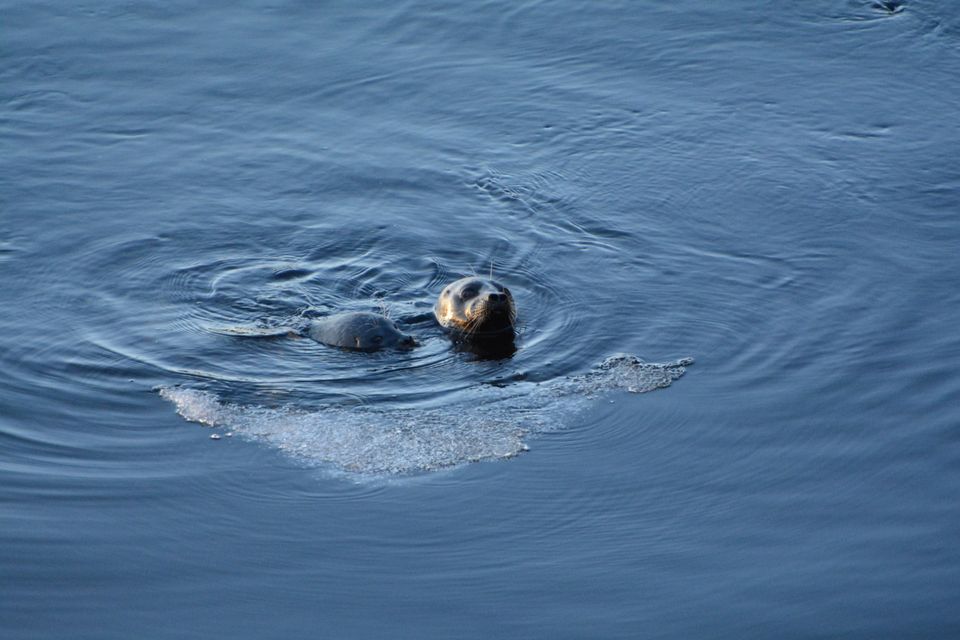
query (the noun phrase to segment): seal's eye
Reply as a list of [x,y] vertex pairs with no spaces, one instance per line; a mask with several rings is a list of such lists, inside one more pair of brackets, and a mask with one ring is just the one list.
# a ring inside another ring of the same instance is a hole
[[379,344],[383,342],[383,337],[379,335],[377,335],[372,338],[372,340],[375,344]]
[[475,297],[478,293],[477,289],[469,288],[465,288],[461,293],[461,299],[469,299]]

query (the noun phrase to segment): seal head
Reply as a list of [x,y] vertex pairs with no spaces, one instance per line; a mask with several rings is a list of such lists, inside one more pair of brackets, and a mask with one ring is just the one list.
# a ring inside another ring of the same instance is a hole
[[347,312],[316,319],[311,322],[307,332],[310,337],[324,344],[359,351],[371,352],[386,348],[409,349],[417,345],[414,338],[401,332],[393,321],[385,316],[369,312]]
[[512,294],[506,287],[492,280],[474,276],[460,279],[446,286],[441,293],[433,310],[440,325],[454,332],[460,340],[472,342],[489,342],[512,343],[515,335],[516,307]]

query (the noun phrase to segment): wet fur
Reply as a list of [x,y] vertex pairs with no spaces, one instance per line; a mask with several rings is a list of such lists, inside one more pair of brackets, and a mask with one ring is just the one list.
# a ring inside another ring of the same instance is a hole
[[[444,288],[439,297],[435,309],[435,315],[441,326],[457,332],[460,338],[466,340],[489,339],[513,339],[517,315],[516,306],[510,291],[499,283],[482,277],[473,276],[458,280]],[[490,296],[502,296],[506,299],[490,300]]]
[[395,323],[384,315],[365,312],[354,312],[337,314],[315,320],[310,325],[308,335],[319,342],[332,346],[361,351],[375,351],[385,348],[399,348],[404,349],[416,346],[414,339],[400,332]]

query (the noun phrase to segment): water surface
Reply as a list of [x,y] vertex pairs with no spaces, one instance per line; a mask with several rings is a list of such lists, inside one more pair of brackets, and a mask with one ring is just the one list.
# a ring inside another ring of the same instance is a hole
[[[2,3],[0,93],[0,635],[13,638],[364,637],[949,638],[960,634],[958,401],[960,397],[959,276],[960,8],[946,0],[774,2],[557,2],[524,3],[168,2]],[[521,315],[515,356],[491,361],[458,351],[428,317],[433,300],[447,281],[490,270],[514,292]],[[422,342],[412,353],[356,354],[301,339],[243,335],[331,312],[385,310]],[[617,353],[667,365],[692,356],[697,364],[649,387],[602,373]],[[161,390],[204,401],[221,424],[206,429]]]

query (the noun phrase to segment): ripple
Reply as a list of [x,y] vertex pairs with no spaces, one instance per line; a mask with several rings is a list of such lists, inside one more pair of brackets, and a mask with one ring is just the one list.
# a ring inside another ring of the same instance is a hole
[[488,167],[475,173],[467,184],[495,202],[506,206],[519,213],[530,215],[551,214],[564,214],[574,207],[574,202],[569,196],[561,195],[567,180],[559,173],[554,171],[528,172],[524,175],[512,176],[497,169]]
[[[434,235],[424,235],[413,213],[409,222],[394,214],[393,223],[320,221],[300,226],[229,225],[199,233],[184,225],[113,234],[44,260],[41,275],[64,293],[63,303],[74,310],[72,335],[30,355],[8,354],[37,372],[32,378],[54,387],[61,378],[44,379],[60,369],[68,375],[86,375],[99,393],[123,397],[131,380],[149,380],[148,386],[209,393],[233,421],[252,425],[252,407],[266,405],[286,431],[258,438],[299,453],[294,457],[315,459],[326,446],[304,442],[310,429],[341,422],[354,448],[340,447],[326,463],[340,469],[398,473],[455,466],[464,461],[508,457],[520,453],[525,434],[547,430],[542,419],[563,422],[553,407],[560,404],[560,380],[567,386],[564,398],[590,396],[575,374],[607,355],[591,327],[596,311],[584,306],[583,284],[574,277],[560,277],[545,267],[554,261],[558,241],[567,247],[594,238],[613,247],[626,237],[577,213],[562,175],[548,169],[511,178],[492,170],[477,177],[477,188],[513,190],[543,221],[555,216],[549,231],[518,218],[506,225],[463,225],[478,215],[474,193],[462,213]],[[517,351],[511,358],[488,360],[457,350],[431,317],[434,300],[446,283],[470,274],[489,274],[511,287],[519,307]],[[356,354],[300,338],[298,329],[309,319],[340,311],[382,311],[421,343],[414,351]],[[377,442],[386,457],[391,449],[403,453],[398,459],[359,457],[354,449],[365,439]],[[475,404],[500,407],[501,417],[461,409]],[[97,274],[88,285],[61,279],[63,274]],[[398,435],[375,435],[387,424],[408,424]],[[80,364],[40,370],[40,360],[58,363],[73,358]],[[93,360],[76,357],[84,349],[97,354]],[[506,401],[522,391],[528,401]],[[456,184],[457,175],[442,175]]]
[[[478,246],[464,246],[444,255],[421,259],[410,247],[416,232],[382,225],[362,228],[320,227],[310,237],[278,235],[259,248],[243,246],[231,233],[199,239],[200,246],[183,251],[184,232],[130,235],[100,240],[72,259],[82,272],[111,273],[111,278],[86,292],[96,304],[83,306],[85,321],[78,329],[81,339],[116,358],[141,365],[151,374],[165,372],[175,379],[202,381],[229,399],[242,400],[264,392],[285,397],[301,397],[301,407],[314,408],[336,399],[364,404],[384,402],[396,407],[444,403],[483,381],[524,378],[539,382],[574,370],[576,354],[590,347],[560,337],[578,333],[583,319],[575,289],[556,285],[541,271],[547,242],[497,233]],[[445,284],[462,276],[490,271],[512,288],[519,303],[518,356],[511,360],[485,362],[455,350],[432,318],[433,300]],[[355,354],[296,338],[297,330],[307,319],[340,311],[377,311],[386,313],[416,337],[422,346],[409,353]]]

